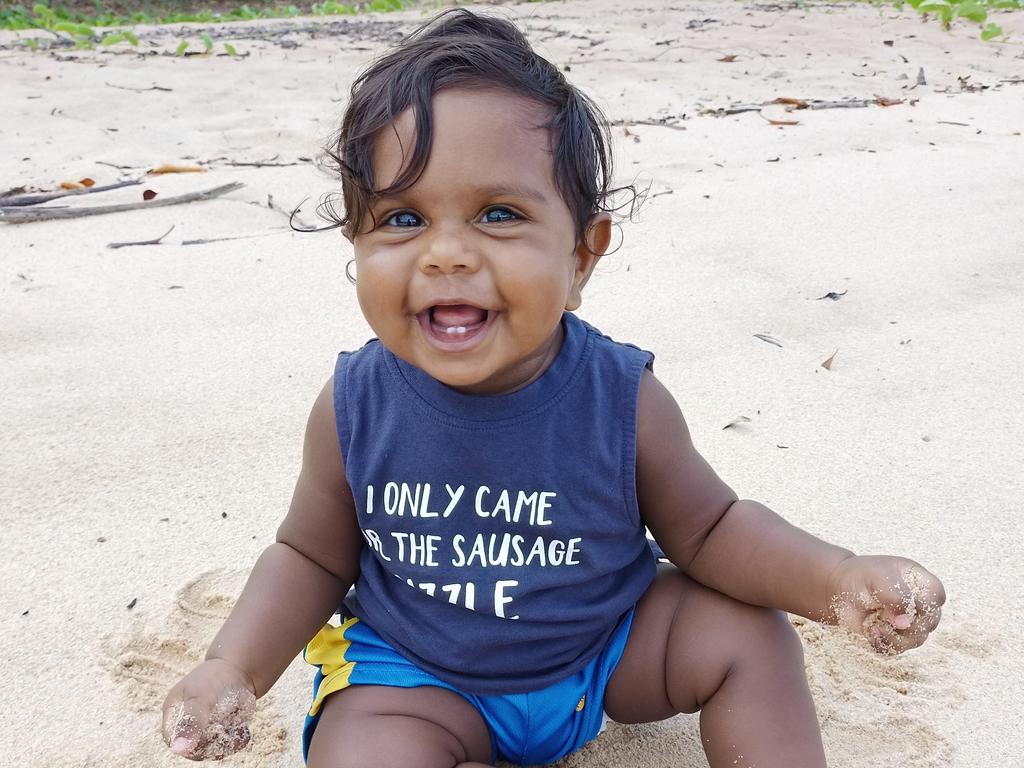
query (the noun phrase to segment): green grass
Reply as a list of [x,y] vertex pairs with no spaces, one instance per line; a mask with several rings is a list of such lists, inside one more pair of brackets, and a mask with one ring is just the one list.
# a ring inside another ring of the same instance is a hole
[[[0,4],[0,29],[15,30],[43,29],[68,35],[83,47],[123,43],[138,45],[132,34],[123,32],[99,36],[93,28],[129,26],[139,24],[168,24],[186,22],[214,23],[247,20],[289,18],[299,16],[325,16],[354,15],[363,11],[384,12],[400,10],[422,4],[422,0],[366,0],[350,3],[325,0],[307,5],[286,4],[288,0],[254,0],[249,4],[238,5],[229,0],[150,0],[135,4],[127,0],[68,0],[37,3],[30,8],[20,3],[3,0]],[[986,40],[1006,39],[1002,28],[989,19],[990,12],[997,10],[1019,10],[1024,8],[1024,0],[868,0],[878,6],[911,7],[927,18],[936,18],[947,30],[959,18],[979,26],[981,37]],[[34,48],[31,41],[25,43]]]
[[212,23],[311,16],[354,15],[363,11],[382,12],[401,10],[416,4],[411,0],[371,0],[367,2],[341,3],[331,0],[301,6],[273,2],[236,5],[215,5],[212,9],[205,4],[182,2],[166,2],[132,11],[95,0],[92,4],[74,1],[70,5],[57,3],[37,3],[30,8],[20,3],[16,4],[5,2],[0,9],[0,29],[16,30],[46,29],[82,37],[94,27],[119,27],[140,24],[167,24],[187,22]]
[[[20,3],[14,4],[8,0],[0,0],[0,29],[15,30],[44,30],[58,40],[34,37],[24,38],[19,41],[32,51],[49,50],[54,46],[83,48],[110,47],[120,44],[135,47],[139,45],[138,37],[129,29],[134,25],[172,24],[186,22],[213,23],[312,16],[354,15],[363,12],[387,12],[400,10],[422,4],[422,0],[366,0],[354,3],[340,3],[335,0],[325,0],[301,7],[278,0],[252,0],[252,4],[237,5],[231,0],[145,0],[141,3],[124,0],[65,0],[66,4],[39,2],[29,8]],[[208,32],[200,34],[201,50],[190,49],[192,41],[182,39],[174,53],[178,56],[214,53],[215,42]],[[240,55],[232,43],[223,43],[223,52],[232,57]],[[104,34],[96,29],[118,27]]]

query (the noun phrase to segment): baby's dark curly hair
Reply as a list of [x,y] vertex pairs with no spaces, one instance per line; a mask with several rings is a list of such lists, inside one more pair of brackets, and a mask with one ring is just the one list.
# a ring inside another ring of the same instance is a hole
[[[362,231],[367,219],[373,221],[371,206],[373,199],[401,191],[415,183],[426,167],[432,144],[432,96],[440,90],[453,87],[480,87],[504,89],[550,107],[551,117],[543,126],[551,132],[556,185],[573,216],[578,241],[584,241],[589,221],[596,213],[617,210],[607,207],[610,196],[628,190],[634,208],[638,197],[633,185],[610,190],[612,167],[608,122],[594,102],[566,80],[556,66],[536,53],[520,30],[510,21],[457,8],[441,13],[409,35],[397,47],[370,65],[354,82],[339,131],[324,151],[341,177],[344,213],[341,217],[327,203],[322,209],[349,240]],[[388,189],[375,189],[372,160],[373,143],[381,130],[392,124],[399,114],[411,107],[415,117],[415,145],[408,162]]]

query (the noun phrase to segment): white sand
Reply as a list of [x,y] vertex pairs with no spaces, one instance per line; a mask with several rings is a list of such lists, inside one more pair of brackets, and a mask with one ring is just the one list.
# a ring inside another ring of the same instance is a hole
[[[863,553],[899,553],[918,559],[943,577],[950,597],[943,623],[928,646],[900,658],[882,659],[813,624],[800,627],[832,767],[1009,766],[1022,754],[1021,584],[1024,345],[1024,85],[1003,81],[1024,79],[1024,16],[1000,16],[1015,42],[986,45],[968,25],[946,32],[910,13],[859,7],[760,8],[728,3],[677,6],[597,1],[511,6],[538,45],[636,136],[616,130],[620,179],[646,173],[653,195],[589,287],[583,315],[610,334],[656,351],[658,373],[678,396],[700,449],[738,492],[764,501],[807,529]],[[43,54],[0,49],[0,185],[42,188],[87,176],[102,183],[140,174],[161,162],[202,162],[206,174],[147,179],[162,197],[238,180],[248,186],[219,201],[61,222],[0,227],[0,764],[61,768],[186,765],[165,750],[158,735],[158,706],[168,687],[197,659],[286,508],[297,469],[306,414],[339,349],[356,347],[370,335],[342,272],[350,250],[336,232],[305,236],[280,229],[286,218],[265,206],[269,194],[285,209],[334,188],[311,164],[246,169],[227,162],[312,157],[333,126],[354,71],[422,15],[405,13],[340,22],[358,33],[245,40],[246,25],[226,28],[243,58],[140,56],[124,50]],[[694,718],[682,717],[654,727],[613,729],[565,766],[701,766]],[[299,734],[310,685],[310,672],[298,661],[258,707],[251,749],[224,764],[249,767],[300,765]],[[916,104],[793,112],[771,107],[764,115],[799,120],[799,126],[773,127],[756,113],[703,117],[700,110],[782,97],[915,99]],[[142,29],[143,50],[172,51],[181,34]],[[140,199],[140,186],[71,201],[76,205]],[[162,246],[108,249],[107,242],[154,238],[175,225]],[[257,238],[187,246],[181,240],[260,234]],[[642,124],[668,114],[681,130]],[[720,428],[742,414],[752,421],[729,431]],[[782,349],[752,337],[755,332],[776,337]],[[830,372],[818,366],[838,349]],[[911,90],[921,67],[928,83]]]

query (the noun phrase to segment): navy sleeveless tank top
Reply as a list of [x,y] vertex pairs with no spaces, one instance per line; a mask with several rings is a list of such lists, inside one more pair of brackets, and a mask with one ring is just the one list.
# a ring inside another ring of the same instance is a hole
[[507,395],[485,396],[461,394],[394,356],[377,340],[339,357],[335,374],[334,402],[342,456],[365,540],[357,583],[346,599],[346,611],[362,619],[413,663],[464,691],[482,695],[526,692],[544,687],[580,670],[601,650],[621,617],[635,604],[654,578],[655,563],[639,513],[635,485],[636,406],[640,377],[654,356],[633,346],[612,341],[569,312],[563,315],[564,343],[552,365],[530,385]]

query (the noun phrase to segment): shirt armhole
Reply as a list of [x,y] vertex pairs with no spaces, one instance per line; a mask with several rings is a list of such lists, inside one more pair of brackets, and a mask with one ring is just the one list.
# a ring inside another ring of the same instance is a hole
[[640,382],[645,370],[653,371],[654,354],[638,349],[636,353],[629,362],[627,372],[627,383],[622,416],[623,430],[622,470],[623,484],[623,495],[625,506],[630,515],[631,522],[638,526],[642,526],[642,522],[637,495],[636,470],[637,444],[637,421],[638,401]]
[[337,433],[343,464],[348,466],[348,449],[351,443],[351,427],[347,403],[348,377],[351,352],[341,352],[336,360],[333,389],[333,400]]

